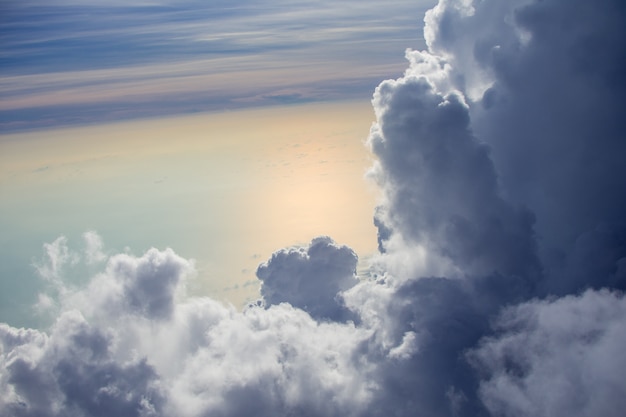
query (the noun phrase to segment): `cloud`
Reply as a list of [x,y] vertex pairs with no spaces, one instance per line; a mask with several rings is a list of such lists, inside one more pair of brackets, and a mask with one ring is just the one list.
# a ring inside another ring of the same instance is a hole
[[49,336],[36,331],[11,328],[3,324],[0,328],[4,351],[9,347],[10,356],[4,360],[5,371],[2,376],[3,400],[1,404],[6,415],[25,416],[87,415],[92,416],[104,416],[113,414],[123,416],[140,416],[160,415],[163,399],[155,372],[143,359],[125,362],[116,361],[111,354],[112,340],[111,335],[89,325],[79,312],[74,311],[63,314],[56,323]]
[[531,214],[522,209],[513,207],[499,196],[496,173],[487,148],[476,139],[470,129],[469,110],[459,92],[441,93],[424,69],[433,70],[433,76],[443,78],[444,68],[428,53],[411,53],[412,68],[402,79],[384,81],[376,90],[373,101],[378,120],[370,135],[370,144],[379,161],[376,175],[386,194],[387,227],[398,231],[404,239],[427,247],[436,254],[447,258],[466,274],[485,274],[495,272],[507,275],[515,274],[532,279],[537,270],[532,227],[533,219]]
[[[45,246],[44,261],[36,264],[42,276],[55,284],[45,303],[55,300],[54,324],[43,331],[0,325],[0,412],[13,415],[92,416],[104,414],[206,416],[273,415],[428,416],[617,415],[624,407],[624,343],[626,247],[623,221],[624,141],[620,101],[623,96],[623,31],[617,30],[626,10],[617,0],[590,5],[582,1],[491,1],[442,0],[426,17],[427,51],[407,51],[409,67],[401,78],[381,82],[372,99],[377,119],[367,141],[377,159],[371,173],[382,189],[383,197],[374,217],[382,253],[373,259],[367,277],[355,277],[357,254],[327,237],[316,238],[306,246],[279,250],[256,271],[261,282],[261,301],[241,311],[207,298],[186,295],[185,283],[194,276],[194,263],[170,250],[151,249],[139,257],[128,254],[106,255],[95,234],[86,239],[87,256],[72,254],[63,238]],[[85,262],[106,257],[85,285],[70,285],[63,279],[67,268],[81,259]]]
[[78,262],[79,258],[77,254],[69,250],[67,243],[67,239],[65,236],[61,236],[51,243],[45,243],[43,247],[44,251],[44,262],[34,265],[39,275],[45,280],[53,283],[57,282],[61,278],[63,269],[68,265],[75,264]]
[[493,415],[510,416],[530,415],[537,416],[559,415],[578,416],[620,416],[626,404],[623,394],[626,390],[626,383],[616,370],[626,367],[626,357],[622,352],[626,337],[626,299],[620,294],[604,291],[587,291],[579,296],[568,296],[553,300],[535,300],[512,307],[504,311],[496,323],[497,335],[483,340],[479,346],[469,354],[477,369],[485,375],[479,389],[481,398]]
[[243,313],[232,314],[214,325],[205,334],[205,344],[187,359],[187,364],[174,383],[171,398],[173,409],[180,415],[202,415],[206,413],[228,416],[236,416],[253,412],[266,415],[358,415],[362,413],[375,385],[367,379],[353,353],[369,334],[351,325],[335,323],[318,323],[302,310],[295,309],[286,303],[266,309],[252,308]]
[[[347,323],[316,320],[305,311],[286,303],[274,305],[267,301],[268,308],[253,306],[241,312],[210,299],[185,297],[183,276],[193,273],[193,263],[178,256],[171,250],[150,249],[142,256],[119,254],[111,256],[103,269],[83,288],[67,288],[61,292],[60,311],[53,325],[46,331],[17,329],[2,323],[0,330],[2,371],[0,371],[1,412],[18,416],[104,415],[143,416],[177,415],[186,416],[212,415],[233,416],[256,412],[266,415],[359,415],[376,385],[367,378],[366,360],[353,357],[356,350],[371,334],[370,330]],[[356,262],[354,253],[346,247],[337,246],[327,238],[318,238],[308,249],[311,260],[291,269],[303,276],[333,269],[325,261],[341,261],[353,269]],[[269,263],[273,269],[280,261],[277,254]],[[337,274],[337,282],[347,278]],[[354,280],[350,269],[347,279]]]
[[93,281],[94,287],[89,288],[94,292],[101,291],[105,302],[111,310],[119,309],[152,319],[166,319],[170,317],[174,308],[175,291],[185,276],[193,271],[193,263],[178,256],[170,249],[159,251],[153,248],[139,258],[124,254],[116,255],[109,260],[105,273]]
[[256,273],[262,284],[260,291],[264,301],[268,306],[285,302],[306,311],[315,318],[337,321],[350,317],[350,313],[343,304],[341,293],[356,285],[358,281],[355,276],[358,258],[352,249],[346,246],[340,246],[327,237],[320,237],[313,240],[308,248],[300,248],[284,249],[273,254],[271,259],[259,266]]
[[[570,272],[582,262],[577,258],[583,241],[589,251],[593,234],[601,242],[599,235],[609,230],[617,236],[623,234],[626,199],[621,191],[626,187],[623,156],[626,151],[623,133],[626,128],[621,101],[626,89],[623,74],[626,69],[624,54],[626,39],[621,23],[625,12],[621,2],[608,0],[592,5],[584,1],[557,1],[535,2],[520,1],[471,3],[473,7],[455,7],[453,2],[443,2],[427,15],[426,38],[430,48],[445,58],[450,67],[455,86],[473,100],[470,110],[473,130],[489,146],[503,194],[512,202],[524,205],[536,215],[535,227],[545,268],[551,274],[551,281],[545,283],[545,291],[564,294],[591,286],[617,285],[617,281],[607,282],[605,273],[595,274],[595,278],[571,279]],[[612,258],[601,261],[614,268],[625,255],[623,243],[608,250]]]

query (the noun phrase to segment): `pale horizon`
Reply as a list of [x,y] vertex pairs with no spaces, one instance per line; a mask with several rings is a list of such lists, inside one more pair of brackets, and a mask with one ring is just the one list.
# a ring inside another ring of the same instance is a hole
[[190,284],[194,294],[210,296],[234,304],[238,309],[258,297],[258,281],[255,276],[256,267],[274,251],[286,246],[303,244],[320,235],[327,235],[353,248],[365,259],[376,251],[376,232],[372,221],[376,198],[375,184],[364,177],[373,160],[364,143],[374,116],[369,102],[336,102],[293,105],[132,121],[4,135],[0,135],[0,208],[5,238],[13,243],[1,253],[3,265],[12,265],[37,286],[36,272],[28,260],[38,260],[42,257],[41,245],[64,235],[75,248],[80,248],[82,232],[93,231],[99,232],[108,251],[128,250],[138,255],[153,246],[162,249],[170,247],[183,256],[196,259],[199,276]]

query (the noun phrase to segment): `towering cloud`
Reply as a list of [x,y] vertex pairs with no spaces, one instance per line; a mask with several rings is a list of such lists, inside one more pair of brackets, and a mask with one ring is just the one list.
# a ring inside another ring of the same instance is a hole
[[[425,35],[430,50],[406,52],[411,65],[401,79],[382,82],[375,93],[374,104],[378,120],[371,131],[370,144],[379,161],[373,173],[385,191],[385,200],[376,213],[387,269],[402,281],[391,298],[389,313],[402,333],[410,331],[421,337],[420,349],[399,369],[383,368],[383,380],[398,404],[406,404],[407,414],[423,412],[428,415],[550,415],[588,415],[622,408],[617,392],[624,392],[624,385],[592,355],[585,364],[568,354],[551,371],[543,374],[539,367],[559,353],[561,335],[548,325],[537,331],[529,324],[522,328],[507,323],[525,323],[515,316],[538,308],[539,302],[525,300],[553,295],[575,294],[586,288],[625,288],[624,192],[625,130],[621,98],[625,81],[615,74],[624,73],[626,42],[619,22],[626,10],[616,1],[591,8],[587,2],[442,1],[426,15]],[[581,315],[605,308],[607,317],[619,316],[623,298],[619,293],[588,293],[581,297],[547,303],[541,313],[560,315],[575,352],[618,349],[620,329],[610,322],[600,322],[594,330],[599,336],[587,340],[572,328]],[[511,345],[511,332],[523,332],[516,342],[535,338],[537,355],[527,358],[521,349],[499,360],[488,356],[497,347]],[[606,382],[602,408],[591,398],[596,391],[578,379],[597,364],[597,380]],[[521,302],[518,309],[507,309],[496,330],[490,325],[504,306]],[[412,258],[421,260],[409,268],[397,266]],[[480,344],[475,353],[471,362],[465,354]],[[576,407],[563,407],[576,396]],[[560,385],[551,393],[549,379]],[[549,397],[540,401],[539,392]],[[411,397],[415,403],[401,401]]]
[[[583,289],[588,286],[599,288],[606,285],[624,288],[624,276],[613,276],[610,272],[625,255],[623,242],[626,205],[626,174],[623,162],[626,148],[622,98],[626,90],[626,33],[623,29],[624,5],[617,1],[586,2],[577,1],[516,2],[477,1],[472,7],[458,8],[443,2],[427,15],[428,28],[426,32],[430,49],[450,61],[457,86],[474,100],[470,108],[473,129],[490,147],[504,193],[509,200],[526,206],[536,214],[536,227],[546,271],[552,276],[545,290],[562,294]],[[580,256],[596,258],[592,265],[587,261],[581,261]],[[582,266],[587,277],[574,277]],[[606,246],[609,240],[614,240],[613,249]],[[596,259],[604,251],[603,260]]]
[[52,287],[54,323],[48,330],[21,329],[0,325],[0,413],[18,416],[207,416],[275,415],[322,416],[571,416],[620,415],[625,406],[626,386],[621,370],[626,366],[626,299],[620,291],[626,286],[626,171],[626,127],[621,100],[625,93],[626,35],[621,27],[626,15],[622,1],[544,0],[443,0],[425,16],[427,51],[408,51],[409,68],[400,79],[381,82],[372,100],[377,117],[368,142],[377,160],[371,172],[383,190],[383,199],[375,214],[382,253],[373,259],[370,277],[355,277],[356,253],[324,236],[304,247],[279,250],[256,270],[262,284],[260,301],[241,312],[212,300],[185,295],[185,281],[195,273],[193,263],[168,250],[151,249],[142,256],[113,255],[85,287],[75,288],[63,281],[63,272],[82,260],[93,267],[106,258],[100,238],[91,232],[85,236],[85,254],[72,253],[63,237],[45,247],[45,258],[36,268]]
[[412,52],[408,55],[413,66],[402,79],[382,82],[375,93],[374,104],[378,119],[370,137],[371,146],[380,163],[377,174],[389,201],[385,202],[388,227],[402,236],[406,242],[421,245],[434,254],[447,259],[465,275],[497,273],[529,277],[537,274],[537,262],[535,258],[531,214],[506,202],[499,194],[495,170],[486,146],[478,142],[471,131],[468,107],[459,91],[441,92],[436,84],[446,77],[444,62],[426,53]]

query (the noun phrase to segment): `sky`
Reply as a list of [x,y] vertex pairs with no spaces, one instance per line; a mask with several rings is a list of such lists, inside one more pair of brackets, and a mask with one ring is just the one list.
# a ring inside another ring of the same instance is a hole
[[9,1],[1,3],[2,51],[0,55],[0,129],[6,131],[80,123],[84,124],[135,118],[301,102],[358,99],[369,100],[371,92],[381,79],[401,73],[403,69],[402,55],[407,46],[423,44],[422,34],[414,16],[419,16],[432,2],[391,1],[383,5],[376,2],[288,1],[122,1]]
[[[239,308],[258,297],[259,283],[255,275],[257,265],[278,248],[306,242],[320,234],[331,233],[366,256],[376,252],[376,230],[371,220],[377,193],[374,185],[363,178],[372,161],[363,144],[374,116],[369,102],[343,102],[262,107],[224,113],[201,114],[91,126],[71,127],[6,135],[2,145],[0,187],[3,198],[0,209],[3,234],[1,298],[3,319],[16,325],[36,325],[39,318],[32,310],[41,281],[34,266],[44,254],[42,244],[64,236],[75,249],[81,246],[84,232],[96,231],[103,237],[110,252],[129,250],[138,254],[152,247],[173,247],[182,255],[195,259],[198,275],[192,292],[231,302]],[[77,279],[89,273],[76,264],[65,272]]]
[[[294,416],[621,416],[626,406],[625,355],[626,331],[626,119],[622,102],[626,89],[626,7],[621,0],[441,0],[435,4],[384,3],[250,3],[213,9],[196,2],[85,6],[82,2],[4,3],[3,23],[2,174],[3,269],[4,300],[28,304],[30,309],[3,309],[0,331],[0,413],[13,416]],[[204,246],[230,267],[249,269],[254,278],[228,278],[246,289],[245,304],[237,306],[198,283],[206,282],[211,257],[195,251]],[[15,280],[13,266],[38,238],[37,253],[29,255],[32,278]],[[134,224],[139,214],[148,214],[146,225]]]
[[[280,247],[304,243],[321,234],[332,234],[368,257],[377,250],[371,214],[375,205],[375,190],[363,178],[372,161],[364,143],[374,116],[370,101],[372,91],[382,78],[403,73],[405,48],[425,41],[412,16],[425,12],[428,5],[403,1],[380,5],[370,2],[177,2],[10,1],[1,3],[0,96],[0,220],[3,232],[0,255],[0,318],[17,326],[38,326],[39,317],[31,311],[41,283],[34,267],[42,253],[42,244],[64,236],[71,245],[80,245],[84,232],[97,231],[106,241],[110,251],[144,251],[152,247],[175,247],[180,254],[196,260],[199,275],[193,292],[231,302],[239,308],[258,297],[259,285],[254,273],[259,262]],[[89,273],[79,268],[70,273],[76,280]]]

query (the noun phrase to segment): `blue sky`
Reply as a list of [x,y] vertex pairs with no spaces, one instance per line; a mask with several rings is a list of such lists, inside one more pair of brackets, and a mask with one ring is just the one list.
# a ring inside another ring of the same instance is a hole
[[[86,230],[98,230],[115,250],[171,246],[198,260],[202,277],[214,294],[254,278],[255,254],[268,255],[278,247],[304,241],[322,233],[333,233],[369,253],[375,240],[359,241],[355,237],[372,232],[371,214],[373,202],[363,178],[369,160],[363,142],[373,118],[369,102],[375,87],[382,79],[399,76],[405,69],[404,49],[424,47],[421,23],[427,2],[303,1],[99,1],[7,1],[0,5],[0,134],[2,156],[0,162],[1,223],[5,232],[2,253],[3,317],[14,322],[27,318],[39,283],[31,263],[41,254],[41,244],[64,234],[75,243]],[[305,197],[292,198],[298,213],[289,214],[279,194],[302,195],[298,188],[288,184],[320,178],[317,173],[300,168],[312,162],[303,157],[305,141],[327,142],[329,136],[354,154],[337,158],[330,149],[308,149],[307,154],[319,153],[327,167],[343,166],[333,189],[319,181],[309,186],[309,196],[339,189],[361,207],[341,228],[327,212],[333,208],[326,195],[304,205]],[[212,213],[235,213],[240,209],[232,195],[251,195],[275,194],[258,206],[251,228],[258,236],[278,227],[272,213],[282,213],[292,224],[272,233],[275,239],[253,238],[231,230],[240,222],[237,215],[200,216],[197,205]],[[254,117],[247,112],[240,124],[186,120],[179,126],[169,117],[192,113],[233,111],[270,106],[279,113],[266,113],[263,133],[245,129]],[[291,178],[284,172],[255,191],[251,185],[264,178],[259,166],[275,164],[285,140],[296,146],[279,165],[291,165]],[[146,123],[102,130],[57,131],[61,128],[145,119],[168,118],[167,127],[155,128]],[[353,103],[329,107],[335,118],[317,106],[286,113],[285,104]],[[224,186],[244,172],[247,194]],[[219,243],[226,233],[234,243],[228,252]],[[238,146],[215,163],[220,148]],[[157,155],[152,151],[162,139],[168,146]],[[238,305],[253,293],[229,298]],[[233,173],[244,157],[253,161]],[[18,132],[32,132],[31,136],[8,137]],[[280,114],[291,114],[288,125]]]
[[0,69],[0,129],[5,131],[63,124],[82,123],[264,105],[357,98],[368,99],[380,79],[398,75],[404,68],[403,52],[407,47],[422,48],[424,44],[419,19],[430,2],[395,1],[391,2],[304,2],[259,1],[228,2],[65,2],[10,1],[2,3]]

